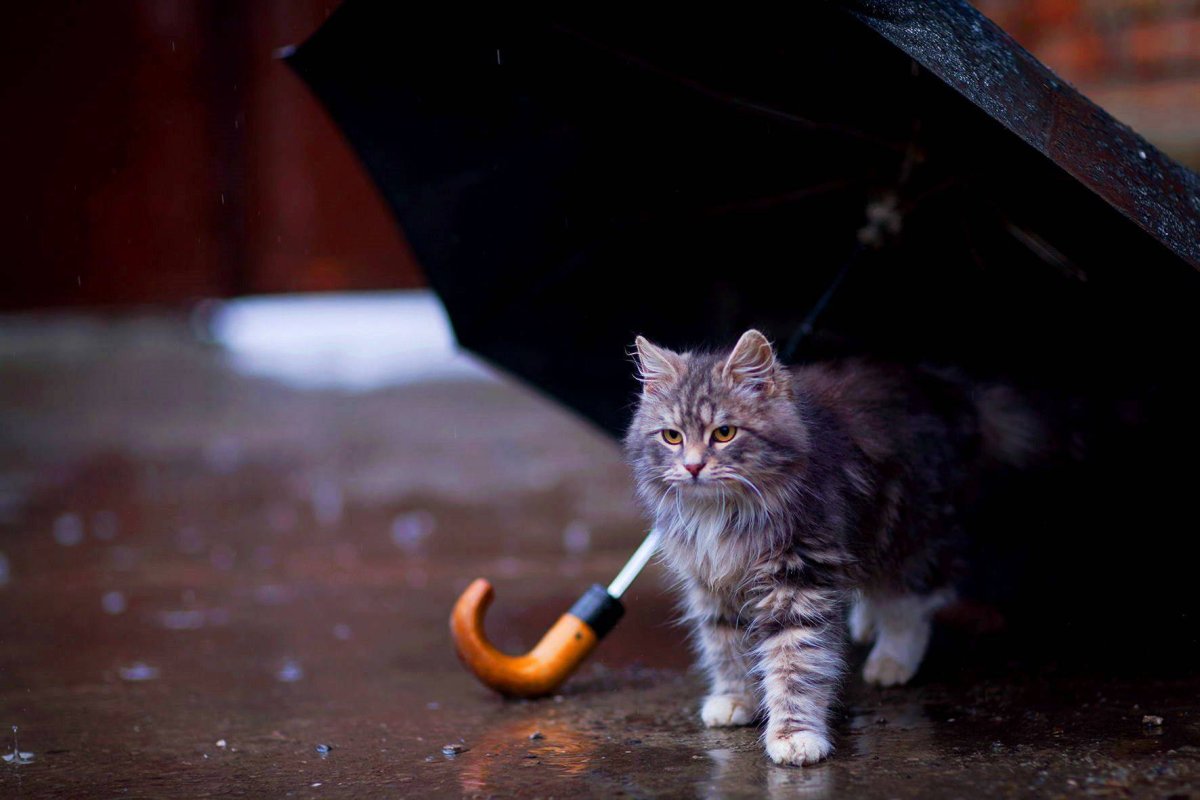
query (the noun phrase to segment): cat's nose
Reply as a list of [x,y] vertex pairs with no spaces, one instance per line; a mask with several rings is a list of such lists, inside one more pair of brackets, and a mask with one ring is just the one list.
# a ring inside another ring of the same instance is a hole
[[695,478],[697,477],[705,465],[702,463],[693,464],[689,463],[685,463],[684,466],[687,471]]

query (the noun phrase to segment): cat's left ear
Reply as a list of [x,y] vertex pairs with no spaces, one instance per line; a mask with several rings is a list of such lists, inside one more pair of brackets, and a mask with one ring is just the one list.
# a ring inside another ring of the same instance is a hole
[[752,329],[745,332],[740,338],[722,368],[722,375],[735,385],[748,386],[773,395],[778,388],[779,366],[773,347],[761,332]]
[[643,390],[648,394],[652,394],[668,383],[676,381],[683,372],[683,356],[653,344],[643,337],[638,335],[635,342],[635,355],[638,368],[638,376],[643,385]]

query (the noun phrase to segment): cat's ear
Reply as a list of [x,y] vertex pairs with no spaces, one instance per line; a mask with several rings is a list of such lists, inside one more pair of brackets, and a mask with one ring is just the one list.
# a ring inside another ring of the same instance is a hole
[[742,335],[722,368],[723,376],[735,385],[748,386],[772,394],[776,391],[779,368],[773,347],[763,334],[751,328]]
[[638,368],[638,376],[643,385],[644,391],[648,393],[679,378],[683,371],[683,356],[653,344],[643,337],[639,335],[635,341],[635,355]]

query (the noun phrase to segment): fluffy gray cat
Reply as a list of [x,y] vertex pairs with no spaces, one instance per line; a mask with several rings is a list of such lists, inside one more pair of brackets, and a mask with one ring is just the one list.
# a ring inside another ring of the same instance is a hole
[[726,353],[673,352],[637,338],[636,354],[643,390],[625,442],[640,498],[663,536],[662,557],[682,583],[686,613],[711,687],[700,714],[708,727],[748,725],[764,715],[766,753],[776,763],[806,765],[830,754],[829,715],[844,668],[846,615],[853,640],[873,644],[863,672],[865,681],[882,686],[904,684],[915,674],[927,649],[933,613],[952,599],[962,551],[958,510],[970,502],[985,466],[995,461],[1017,464],[1034,456],[1042,432],[1013,392],[1003,387],[980,388],[918,370],[854,361],[789,368],[780,363],[766,337],[751,329]]

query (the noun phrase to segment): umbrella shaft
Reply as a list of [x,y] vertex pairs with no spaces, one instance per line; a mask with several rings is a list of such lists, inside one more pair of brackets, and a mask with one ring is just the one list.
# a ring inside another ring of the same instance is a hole
[[607,591],[614,598],[620,598],[649,561],[656,551],[659,541],[660,535],[657,529],[652,529],[638,548],[616,577],[610,584]]

